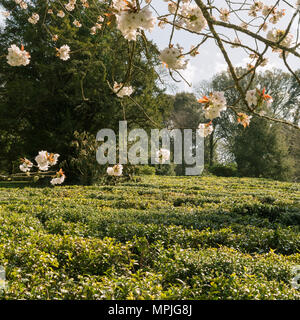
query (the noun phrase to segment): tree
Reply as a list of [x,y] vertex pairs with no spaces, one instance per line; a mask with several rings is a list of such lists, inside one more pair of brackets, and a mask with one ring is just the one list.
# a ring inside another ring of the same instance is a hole
[[[101,99],[102,93],[95,94],[95,83],[101,79],[123,102],[114,97],[108,99],[114,105],[106,112],[106,118],[130,116],[132,111],[133,121],[139,121],[134,107],[142,109],[142,113],[153,124],[160,124],[152,118],[154,108],[145,110],[141,104],[157,102],[158,95],[145,98],[140,92],[148,93],[146,75],[150,74],[153,80],[156,80],[155,72],[156,64],[151,56],[153,46],[148,40],[145,32],[152,31],[155,26],[162,27],[169,25],[170,34],[167,46],[159,53],[159,58],[175,81],[185,80],[181,72],[188,64],[187,57],[198,55],[206,42],[214,43],[226,62],[232,83],[231,87],[226,87],[220,92],[212,92],[200,100],[207,122],[218,120],[221,111],[230,110],[228,120],[248,124],[251,116],[284,124],[299,130],[298,117],[300,109],[296,108],[294,119],[284,119],[282,113],[277,117],[261,112],[265,105],[271,103],[272,99],[269,93],[255,86],[255,81],[258,68],[268,63],[267,56],[270,52],[283,61],[286,69],[293,77],[293,85],[300,86],[299,74],[291,66],[290,58],[299,59],[299,38],[296,31],[300,4],[298,0],[284,1],[269,1],[267,5],[259,1],[249,2],[220,1],[216,4],[210,1],[194,0],[195,1],[181,0],[170,1],[166,7],[162,5],[165,1],[114,0],[89,3],[87,0],[70,0],[66,5],[57,0],[46,0],[16,1],[1,1],[0,2],[7,11],[11,11],[11,31],[4,44],[1,54],[11,66],[18,67],[25,65],[27,77],[38,77],[41,70],[35,67],[37,57],[41,57],[48,62],[52,62],[67,72],[60,73],[63,82],[67,81],[67,93],[79,107],[76,111],[84,110],[80,123],[97,124],[104,119],[104,115],[94,114],[94,102]],[[193,34],[197,40],[187,50],[174,43],[174,35],[178,30]],[[231,52],[234,48],[242,58],[251,58],[246,69],[236,68],[231,57]],[[44,29],[46,35],[41,47],[51,38],[50,47],[42,55],[39,42],[34,42]],[[69,107],[64,114],[67,118],[64,125],[71,127],[78,124],[67,114],[72,114]],[[68,79],[74,76],[79,80],[80,86],[69,86]],[[100,75],[89,70],[94,63],[99,63],[97,70]],[[32,26],[33,32],[24,31],[27,20]],[[237,98],[229,103],[227,100],[231,95]],[[59,58],[67,65],[64,69],[59,62]],[[16,24],[14,18],[17,13],[20,18]],[[53,43],[58,36],[59,45]],[[86,35],[85,41],[81,41],[80,37]],[[121,103],[124,113],[119,112]],[[105,55],[100,54],[103,47]],[[30,37],[23,39],[30,32]],[[114,39],[113,45],[109,42]],[[25,47],[20,46],[22,41]]]
[[[299,107],[300,90],[300,86],[295,86],[293,76],[278,69],[271,70],[273,71],[268,70],[264,72],[260,72],[255,75],[253,81],[253,88],[257,87],[264,88],[269,92],[274,101],[266,108],[262,111],[267,115],[276,118],[280,118],[295,122],[295,115]],[[241,134],[241,126],[234,121],[234,110],[228,110],[227,112],[223,112],[222,116],[213,120],[214,126],[214,134],[209,138],[214,146],[218,145],[222,145],[222,152],[227,154],[225,158],[235,159],[235,145]],[[209,91],[224,91],[226,87],[231,89],[226,90],[226,98],[229,105],[238,99],[238,95],[233,86],[234,83],[229,72],[223,72],[214,76],[211,82],[206,81],[199,84],[195,91],[197,96],[207,95]],[[289,146],[289,155],[296,154],[293,158],[294,163],[297,163],[297,152],[290,151],[296,147],[290,147],[294,144],[292,137],[297,134],[294,129],[290,130],[281,126],[274,135],[280,134],[284,134],[286,138],[283,143]],[[260,140],[256,140],[258,144],[264,144],[269,139],[263,135],[268,132],[260,129]],[[243,87],[247,85],[248,77],[254,76],[249,73],[241,83]],[[246,70],[237,69],[237,74],[243,74]],[[241,104],[239,107],[244,113],[246,111]],[[251,150],[249,149],[246,155],[251,156]],[[252,120],[249,125],[252,126]]]
[[[65,41],[77,49],[70,50],[68,45],[62,46],[58,51],[59,57],[64,60],[68,60],[70,55],[81,55],[83,49],[90,46],[96,49],[100,38],[109,33],[113,33],[117,30],[128,41],[127,48],[131,58],[126,60],[123,71],[124,86],[132,80],[132,74],[138,66],[133,62],[133,58],[147,56],[147,47],[149,43],[145,35],[145,31],[152,31],[158,21],[159,28],[169,23],[171,27],[169,46],[160,52],[160,59],[167,67],[173,79],[178,75],[182,77],[180,70],[185,69],[188,62],[184,56],[195,56],[204,43],[211,40],[215,42],[228,66],[229,71],[234,82],[234,87],[238,91],[239,99],[250,113],[269,119],[270,117],[259,114],[256,110],[247,100],[247,92],[253,81],[254,77],[250,77],[247,86],[243,88],[240,82],[249,74],[255,74],[258,67],[267,64],[266,54],[270,49],[282,59],[287,69],[293,76],[296,82],[300,84],[299,76],[292,69],[288,61],[288,56],[300,57],[298,41],[298,36],[294,40],[293,27],[297,27],[297,19],[299,15],[299,1],[272,1],[267,5],[257,0],[252,4],[245,3],[241,4],[228,0],[213,6],[210,1],[205,2],[200,0],[191,1],[183,0],[171,1],[168,5],[168,13],[158,14],[165,8],[161,5],[154,7],[159,2],[133,0],[129,1],[117,0],[95,3],[90,3],[86,0],[81,0],[78,4],[75,0],[71,0],[63,6],[59,0],[49,1],[33,0],[26,2],[19,0],[15,6],[15,1],[0,1],[6,10],[5,15],[9,17],[10,11],[24,11],[23,23],[27,20],[35,26],[39,24],[51,37],[56,36],[55,32],[59,30],[66,23],[72,26],[74,30],[64,28]],[[176,47],[172,42],[175,30],[182,30],[198,35],[200,42],[185,53],[180,46]],[[252,60],[248,65],[248,69],[242,76],[237,73],[231,60],[228,47],[236,48]],[[89,33],[94,40],[84,43],[72,41],[68,35],[84,33]],[[140,41],[144,42],[145,46],[144,50],[136,50],[136,44]],[[17,48],[12,48],[11,56],[18,54]],[[284,29],[275,28],[279,22],[283,25]],[[29,61],[26,55],[22,55],[28,65]],[[289,123],[292,127],[299,128],[296,124]],[[39,10],[35,10],[37,4],[40,4]],[[237,111],[234,103],[231,107]],[[275,25],[271,29],[268,24]],[[17,63],[24,63],[22,59]]]
[[300,180],[300,143],[299,145],[300,137],[300,133],[297,131],[292,129],[285,126],[281,126],[281,131],[285,138],[285,142],[288,147],[289,153],[289,157],[292,158],[293,162],[293,171],[294,173],[292,179],[299,182]]
[[174,108],[171,114],[171,120],[174,124],[174,127],[179,128],[197,128],[199,123],[203,117],[203,115],[196,98],[192,93],[181,92],[176,94],[174,98]]
[[[182,92],[176,94],[174,98],[174,108],[170,116],[171,127],[181,129],[181,133],[182,137],[184,136],[183,129],[194,129],[198,128],[199,122],[204,120],[203,112],[199,109],[199,105],[196,98],[193,93]],[[184,175],[185,169],[185,164],[183,160],[182,164],[176,167],[176,173],[180,175]],[[182,151],[184,148],[184,141],[182,138]]]
[[285,137],[280,131],[280,125],[273,125],[267,122],[266,120],[254,119],[249,127],[244,130],[239,128],[239,134],[235,136],[234,152],[239,174],[243,176],[269,178],[283,180],[287,180],[291,179],[293,172],[293,163],[291,159]]
[[[72,149],[70,145],[74,139],[74,132],[87,132],[95,135],[98,130],[106,127],[117,128],[119,119],[125,118],[130,126],[138,126],[142,124],[144,128],[155,126],[150,121],[161,123],[167,116],[171,106],[162,90],[157,87],[158,76],[153,67],[159,63],[157,56],[158,52],[155,46],[149,43],[147,49],[147,57],[141,57],[142,48],[142,38],[134,44],[136,55],[132,60],[128,50],[126,40],[113,30],[96,39],[91,37],[90,33],[82,29],[77,30],[73,28],[71,19],[64,19],[62,24],[58,16],[52,16],[52,24],[49,28],[50,32],[58,36],[58,41],[53,41],[49,34],[44,32],[42,24],[31,25],[25,22],[28,14],[23,10],[17,9],[12,12],[0,34],[1,44],[1,56],[11,43],[16,41],[32,48],[31,63],[27,66],[15,68],[7,64],[3,65],[1,83],[0,117],[2,160],[11,172],[13,161],[22,155],[32,156],[45,147],[62,154],[62,160],[68,160],[67,154],[72,154]],[[120,100],[109,87],[106,83],[120,82],[127,69],[124,65],[124,59],[136,66],[130,76],[135,87],[133,95],[134,100]],[[80,48],[75,58],[66,63],[52,54],[55,47],[61,41],[67,41],[71,46]],[[45,1],[38,0],[31,3],[30,10],[38,12],[45,10],[47,5]],[[12,6],[13,1],[0,1],[6,7]],[[65,169],[72,170],[67,165]]]

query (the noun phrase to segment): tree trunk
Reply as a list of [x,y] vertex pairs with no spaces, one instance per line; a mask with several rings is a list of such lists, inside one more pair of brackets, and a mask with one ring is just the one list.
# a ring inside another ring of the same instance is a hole
[[210,136],[209,141],[209,165],[210,167],[213,166],[214,149],[214,131],[213,131]]
[[181,171],[181,175],[184,176],[185,174],[185,169],[184,154],[184,129],[181,129],[182,143],[182,158]]

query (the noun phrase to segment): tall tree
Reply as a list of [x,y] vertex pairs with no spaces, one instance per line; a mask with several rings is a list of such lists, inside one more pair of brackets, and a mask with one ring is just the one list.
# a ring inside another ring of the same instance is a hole
[[[118,128],[118,120],[126,118],[130,126],[142,126],[146,128],[153,126],[153,122],[160,123],[165,119],[171,106],[162,90],[157,85],[158,77],[153,67],[158,65],[158,49],[150,43],[145,53],[142,38],[134,44],[134,49],[137,54],[133,57],[128,50],[127,41],[116,31],[105,33],[100,31],[93,38],[87,29],[72,28],[73,19],[61,19],[55,15],[48,15],[44,18],[52,22],[46,33],[41,24],[31,25],[27,23],[27,17],[23,10],[15,9],[0,31],[0,55],[7,55],[7,49],[11,44],[24,45],[31,48],[31,64],[25,67],[12,67],[5,63],[1,72],[0,83],[0,127],[1,143],[0,148],[5,151],[1,153],[2,161],[10,163],[20,155],[33,156],[39,150],[46,148],[62,154],[62,159],[67,159],[68,149],[73,137],[74,131],[95,133],[103,127]],[[130,76],[135,88],[133,96],[136,103],[129,99],[119,99],[109,87],[108,83],[113,87],[114,81],[121,82],[125,78],[127,70],[124,60],[137,66]],[[54,56],[55,50],[66,43],[67,42],[73,52],[79,48],[74,59],[63,61]],[[46,1],[41,0],[32,1],[32,10],[36,12],[45,12]],[[0,4],[9,9],[15,6],[15,2],[1,0]],[[54,35],[58,37],[55,42]]]
[[285,142],[285,136],[282,134],[280,125],[270,124],[267,120],[255,119],[252,122],[251,126],[245,129],[239,129],[239,134],[235,136],[235,142],[233,150],[237,164],[239,173],[243,176],[269,178],[283,180],[288,180],[292,178],[293,172],[293,164],[292,159],[289,155],[289,150],[288,146]]
[[[183,129],[195,129],[198,127],[199,123],[203,121],[204,117],[203,118],[203,113],[200,108],[196,98],[194,94],[185,92],[181,92],[176,94],[174,98],[174,108],[171,114],[170,119],[173,128],[180,128],[182,133],[183,138]],[[181,165],[177,166],[176,173],[180,175],[185,175],[185,164],[183,160]],[[182,150],[184,150],[183,145],[182,146]],[[184,143],[184,140],[181,141]]]
[[[250,129],[245,129],[238,125],[232,110],[228,110],[227,113],[223,112],[219,118],[214,119],[214,135],[210,137],[211,141],[214,145],[220,141],[229,154],[229,158],[233,158],[240,165],[242,174],[251,175],[263,175],[256,166],[259,162],[261,157],[266,162],[270,161],[270,171],[272,167],[274,175],[280,178],[285,178],[279,173],[279,167],[285,169],[288,162],[291,166],[297,162],[296,149],[290,142],[292,141],[291,137],[295,134],[295,129],[288,130],[281,125],[274,125],[273,129],[269,132],[266,127],[269,125],[265,120],[260,123],[257,118],[253,117],[250,123]],[[294,78],[280,70],[276,70],[258,73],[254,78],[253,83],[253,88],[257,86],[264,88],[273,97],[273,102],[270,107],[264,110],[265,114],[274,117],[282,118],[295,123],[297,120],[297,111],[299,107],[300,87],[295,82]],[[229,106],[239,99],[233,84],[234,82],[228,72],[223,72],[213,77],[211,82],[201,82],[196,90],[196,96],[206,95],[211,91],[226,91],[226,98]],[[252,77],[251,72],[241,83],[245,88],[249,80],[247,77]],[[273,140],[277,149],[265,146]],[[288,158],[286,164],[281,158],[280,152]],[[276,158],[279,166],[276,170],[272,163]],[[241,112],[247,112],[242,103],[239,107]],[[237,69],[237,74],[243,74],[246,70]],[[248,169],[242,168],[242,162],[241,158],[245,160],[245,165]],[[257,145],[256,148],[250,146],[254,140]],[[294,160],[289,159],[291,154],[295,154]],[[290,172],[287,172],[286,178],[291,176]],[[247,143],[246,140],[247,136],[251,141]],[[285,153],[288,148],[288,154]],[[265,157],[264,153],[269,155]],[[264,169],[264,166],[259,167]]]

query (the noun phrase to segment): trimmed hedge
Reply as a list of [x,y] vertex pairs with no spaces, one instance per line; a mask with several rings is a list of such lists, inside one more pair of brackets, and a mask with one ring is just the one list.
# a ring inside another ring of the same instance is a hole
[[139,183],[128,182],[111,186],[61,186],[53,188],[0,187],[0,265],[5,266],[8,286],[0,295],[0,299],[300,299],[300,291],[291,288],[292,267],[300,264],[300,185],[261,179],[201,177],[170,177],[144,176]]

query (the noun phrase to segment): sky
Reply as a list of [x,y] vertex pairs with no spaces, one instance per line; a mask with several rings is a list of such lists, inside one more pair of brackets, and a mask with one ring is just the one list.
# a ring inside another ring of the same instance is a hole
[[[190,88],[183,80],[177,87],[177,91],[187,91],[192,92],[199,83],[203,80],[210,80],[214,74],[222,71],[227,70],[227,65],[220,50],[216,45],[213,40],[208,40],[204,45],[199,48],[199,54],[195,57],[190,57],[189,63],[186,70],[182,72],[183,76],[193,85]],[[199,36],[191,34],[185,31],[175,31],[175,35],[173,38],[173,44],[179,43],[185,50],[185,52],[189,51],[191,45],[196,45],[199,41]],[[162,30],[157,26],[151,33],[147,33],[148,38],[153,40],[161,50],[168,46],[170,32],[171,28],[166,28]],[[245,55],[244,51],[238,48],[228,48],[229,54],[235,66],[246,66],[250,59]],[[287,70],[282,60],[278,57],[278,53],[272,53],[270,48],[265,56],[270,60],[267,66],[258,68],[258,71],[263,71],[267,69],[282,68],[280,69]],[[279,7],[286,10],[286,15],[280,22],[275,25],[270,25],[270,29],[274,26],[277,28],[283,29],[287,25],[294,10],[288,7],[283,4]],[[300,63],[299,59],[289,55],[288,60],[289,64],[295,69],[300,68]],[[160,9],[159,14],[166,12],[165,5],[163,1],[154,0],[155,7]],[[297,24],[293,23],[291,32],[296,35]],[[276,3],[273,1],[262,1],[269,5]],[[223,0],[218,0],[221,8]],[[249,38],[245,38],[244,41],[248,44]],[[234,19],[230,19],[230,22],[235,22]],[[229,32],[227,31],[226,36],[230,36]],[[232,35],[231,39],[233,40],[235,36]],[[222,28],[222,32],[226,29]]]
[[[203,80],[210,80],[214,74],[226,70],[227,66],[224,60],[223,56],[213,40],[209,40],[199,48],[199,54],[195,57],[189,57],[189,62],[186,70],[182,71],[181,72],[185,79],[193,85],[189,86],[183,81],[173,84],[177,87],[174,90],[168,89],[168,93],[176,93],[173,91],[187,91],[192,92],[199,83]],[[171,29],[171,27],[166,26],[163,30],[156,26],[152,33],[146,32],[148,38],[158,45],[159,49],[162,50],[168,46]],[[183,47],[185,52],[190,50],[191,45],[196,45],[199,41],[199,36],[191,34],[185,31],[175,30],[173,41],[173,45],[179,44]],[[244,66],[245,68],[249,59],[242,49],[233,49],[229,47],[228,50],[230,56],[235,66]],[[272,53],[270,48],[266,56],[270,60],[266,67],[257,69],[261,71],[268,69],[280,68],[286,70],[282,60],[278,57],[278,53]],[[287,25],[294,10],[288,7],[283,4],[279,7],[282,9],[286,9],[286,16],[276,25],[276,28],[283,28]],[[153,0],[152,2],[155,8],[161,14],[167,13],[167,3],[161,0]],[[296,69],[300,67],[299,59],[289,55],[288,60],[292,68]],[[292,34],[296,34],[297,24],[294,24],[291,30]],[[227,30],[225,35],[231,37],[232,41],[235,36]],[[264,3],[270,5],[276,2],[274,0],[268,1],[265,0]],[[221,8],[224,3],[224,0],[218,0],[218,4]],[[241,40],[249,43],[249,38],[243,38],[241,35]],[[229,21],[235,23],[234,17]],[[295,0],[290,0],[290,2],[297,1]],[[177,75],[176,79],[180,79]],[[170,83],[173,80],[169,79]]]

